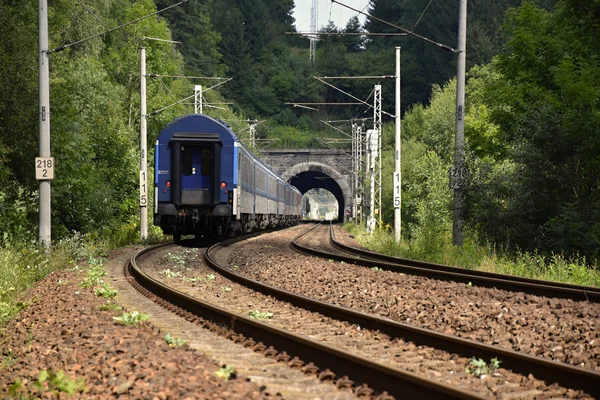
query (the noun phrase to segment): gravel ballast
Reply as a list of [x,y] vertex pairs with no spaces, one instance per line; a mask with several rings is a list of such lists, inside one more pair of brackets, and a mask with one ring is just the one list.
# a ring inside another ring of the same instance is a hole
[[[10,385],[20,382],[22,387],[18,393],[34,396],[40,395],[34,385],[43,370],[50,371],[57,375],[64,373],[63,383],[82,381],[81,385],[74,390],[75,398],[96,399],[117,398],[148,399],[249,398],[256,399],[265,397],[257,385],[238,379],[226,381],[215,375],[220,366],[188,347],[172,348],[164,340],[164,335],[147,322],[137,326],[119,326],[112,319],[124,311],[100,311],[99,307],[107,301],[95,296],[91,289],[84,289],[78,285],[86,275],[80,272],[59,271],[53,274],[37,284],[27,295],[25,300],[32,303],[4,327],[1,336],[0,349],[3,358],[0,367],[0,398],[7,398]],[[43,385],[43,398],[66,398],[66,392],[48,386],[47,380]]]
[[[154,278],[187,294],[243,316],[262,314],[261,322],[268,324],[331,346],[349,351],[356,355],[399,369],[419,374],[431,380],[467,389],[481,396],[502,399],[526,398],[534,395],[540,399],[563,398],[589,398],[585,393],[556,385],[549,385],[530,375],[520,375],[501,367],[487,372],[483,378],[468,372],[471,359],[427,346],[419,346],[401,339],[393,339],[383,333],[362,328],[357,325],[333,319],[292,305],[233,282],[213,271],[206,264],[203,257],[204,248],[199,250],[180,247],[167,249],[158,252],[142,263],[143,270]],[[226,247],[222,252],[214,254],[218,262],[225,261],[229,252]],[[258,237],[250,241],[260,241]]]
[[[520,351],[525,353],[600,371],[600,304],[542,297],[515,292],[485,288],[366,268],[298,254],[289,248],[289,242],[309,227],[299,226],[294,228],[265,235],[255,240],[232,246],[228,264],[238,266],[239,273],[278,287],[328,302],[375,314],[436,331]],[[310,234],[307,240],[311,242],[319,241],[325,246],[324,240]]]

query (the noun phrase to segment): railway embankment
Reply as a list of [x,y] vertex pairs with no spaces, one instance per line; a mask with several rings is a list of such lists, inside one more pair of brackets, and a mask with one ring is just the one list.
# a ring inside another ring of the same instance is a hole
[[[165,339],[165,331],[161,331],[152,323],[143,321],[148,310],[142,304],[133,302],[121,289],[118,277],[91,273],[89,267],[54,272],[39,282],[21,298],[23,309],[2,328],[0,339],[0,398],[37,397],[70,398],[101,399],[118,397],[160,399],[235,398],[262,398],[266,396],[259,386],[241,379],[225,380],[228,370],[186,344],[182,345],[176,336]],[[107,264],[107,268],[122,269],[122,261],[127,252],[120,252]],[[93,279],[99,279],[105,284],[87,285]],[[114,318],[120,318],[124,323],[117,322]]]

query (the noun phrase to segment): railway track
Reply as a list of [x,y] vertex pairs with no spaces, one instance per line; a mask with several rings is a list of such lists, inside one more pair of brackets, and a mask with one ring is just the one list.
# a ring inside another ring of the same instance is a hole
[[[352,351],[344,351],[287,331],[225,310],[172,289],[150,277],[138,268],[134,257],[128,269],[139,285],[173,304],[178,309],[186,313],[188,319],[199,319],[203,325],[212,320],[218,326],[235,326],[235,332],[226,330],[224,334],[236,340],[246,341],[251,337],[250,344],[262,342],[274,347],[270,349],[265,345],[258,345],[258,351],[267,351],[273,356],[301,355],[303,360],[319,365],[321,374],[329,375],[332,369],[337,376],[347,375],[353,382],[363,382],[379,393],[387,392],[397,397],[425,395],[429,398],[481,398],[475,393],[430,381],[419,375],[388,366],[357,355]],[[216,270],[231,280],[268,295],[337,320],[347,321],[363,328],[384,332],[392,338],[399,338],[472,357],[490,358],[497,357],[501,359],[504,367],[521,371],[525,374],[533,373],[537,377],[569,387],[585,390],[589,394],[598,396],[597,382],[599,374],[559,363],[546,361],[506,350],[478,344],[448,335],[439,335],[430,331],[401,324],[382,318],[335,306],[274,288],[241,276],[235,271],[218,263],[215,259],[215,254],[234,241],[229,241],[212,246],[206,253],[206,260]],[[349,382],[340,377],[339,382]],[[151,251],[157,248],[150,248],[145,251]],[[215,330],[224,328],[211,327]]]
[[548,281],[534,279],[475,270],[395,257],[373,252],[343,244],[335,238],[334,227],[332,223],[329,228],[329,244],[341,253],[334,253],[301,245],[295,240],[292,245],[295,249],[305,254],[333,259],[367,267],[376,267],[386,270],[439,279],[473,284],[479,286],[525,293],[547,297],[564,298],[576,301],[585,301],[600,303],[600,288],[591,287]]
[[[277,360],[302,366],[308,373],[318,373],[321,379],[335,379],[337,387],[351,386],[354,382],[362,382],[354,388],[357,395],[368,395],[376,391],[380,399],[384,399],[406,395],[411,397],[424,396],[431,398],[482,399],[482,397],[471,392],[458,389],[451,386],[432,382],[416,374],[398,370],[316,341],[229,311],[176,290],[153,278],[139,268],[137,259],[142,256],[169,244],[163,244],[144,249],[134,256],[126,267],[127,276],[134,287],[147,296],[151,296],[190,321],[194,321],[237,342],[241,342]],[[218,248],[213,245],[212,252]],[[228,269],[221,267],[224,272]]]

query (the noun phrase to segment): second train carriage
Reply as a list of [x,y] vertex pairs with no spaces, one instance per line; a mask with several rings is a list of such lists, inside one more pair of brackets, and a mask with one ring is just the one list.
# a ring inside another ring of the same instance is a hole
[[193,114],[178,119],[167,125],[161,132],[155,146],[155,199],[154,222],[167,234],[172,234],[177,241],[182,235],[193,234],[199,236],[233,234],[280,225],[289,225],[297,222],[300,215],[301,193],[283,180],[267,165],[251,153],[238,139],[227,124],[202,114]]

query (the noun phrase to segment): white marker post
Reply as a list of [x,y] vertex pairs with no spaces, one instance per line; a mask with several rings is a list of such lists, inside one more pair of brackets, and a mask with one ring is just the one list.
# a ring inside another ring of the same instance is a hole
[[396,79],[395,83],[396,87],[395,100],[395,164],[395,171],[393,177],[393,182],[394,188],[393,192],[394,206],[394,226],[395,240],[398,244],[401,239],[401,114],[401,106],[400,69],[400,47],[396,47]]
[[148,216],[147,212],[148,200],[147,169],[147,144],[146,87],[146,56],[145,47],[140,47],[140,78],[141,82],[140,87],[140,204],[140,236],[143,241],[148,238]]

